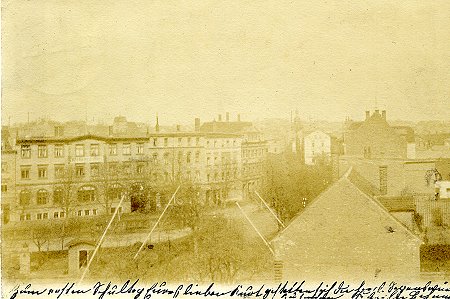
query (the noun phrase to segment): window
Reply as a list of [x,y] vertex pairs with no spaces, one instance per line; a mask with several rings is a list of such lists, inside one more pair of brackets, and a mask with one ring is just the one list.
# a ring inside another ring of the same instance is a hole
[[99,156],[99,144],[91,144],[90,147],[90,156]]
[[78,210],[77,214],[78,216],[82,216],[82,210]]
[[30,179],[30,168],[28,167],[24,167],[26,168],[21,168],[21,179]]
[[138,143],[137,146],[137,154],[144,154],[144,144],[142,143]]
[[182,138],[180,138],[182,137],[178,138],[178,146],[181,146],[182,144]]
[[83,157],[84,155],[84,145],[76,145],[75,148],[75,156],[78,157]]
[[131,166],[129,162],[125,162],[123,165],[123,173],[127,175],[130,175],[131,173]]
[[64,176],[64,165],[56,165],[54,166],[55,174],[55,178],[63,178]]
[[123,144],[122,154],[125,155],[130,155],[131,153],[131,145],[129,144]]
[[31,156],[31,146],[29,145],[22,145],[21,148],[21,157],[24,158],[30,158]]
[[168,138],[164,138],[164,146],[167,147],[168,145]]
[[198,163],[199,162],[200,152],[197,151],[195,154],[195,162]]
[[64,155],[64,149],[63,145],[55,145],[54,150],[54,156],[57,157],[63,157]]
[[21,206],[25,206],[30,204],[31,195],[30,191],[26,190],[22,190],[19,197],[20,203]]
[[1,192],[7,192],[7,185],[6,184],[2,184],[1,187]]
[[188,152],[186,156],[186,161],[187,163],[191,163],[191,152]]
[[84,166],[85,165],[76,165],[75,170],[76,168],[76,176],[79,177],[83,177],[85,175]]
[[43,219],[48,219],[48,213],[43,213]]
[[79,202],[87,202],[94,201],[95,197],[95,188],[91,186],[83,186],[78,190],[77,197]]
[[31,214],[24,214],[20,215],[20,221],[29,220],[31,220]]
[[123,188],[120,184],[114,183],[116,184],[112,184],[111,187],[108,188],[108,199],[111,201],[119,200],[121,196],[123,189]]
[[136,171],[138,174],[142,174],[144,171],[144,165],[142,164],[138,164],[136,170]]
[[65,212],[60,212],[59,214],[60,218],[64,218],[65,216]]
[[84,214],[85,216],[89,216],[90,214],[90,210],[84,210]]
[[54,212],[54,214],[53,218],[57,218],[55,219],[59,218],[59,212]]
[[99,164],[95,163],[96,164],[91,164],[90,167],[90,172],[91,176],[93,176],[94,177],[99,175],[99,166],[100,168]]
[[210,165],[210,157],[207,157],[207,165]]
[[152,158],[153,156],[153,163],[157,163],[158,157],[157,153],[153,153]]
[[61,204],[63,201],[63,190],[60,188],[56,188],[53,193],[53,203],[56,204]]
[[[153,146],[157,146],[157,138],[153,138]],[[166,145],[167,147],[166,142],[167,137],[165,140],[165,147]]]
[[117,155],[117,144],[109,144],[109,154],[115,156],[113,155]]
[[46,190],[42,189],[37,192],[37,204],[40,205],[45,205],[47,203],[48,193]]
[[191,144],[191,137],[188,137],[187,140],[188,145],[190,146]]
[[210,174],[208,172],[207,176],[207,180],[209,183],[210,179]]
[[165,165],[168,165],[169,163],[170,158],[170,154],[167,152],[165,153],[164,154],[164,161]]
[[97,209],[93,209],[92,213],[94,216],[97,215]]
[[38,213],[36,217],[37,220],[41,220],[42,218],[42,213]]
[[41,179],[46,179],[47,177],[47,167],[45,166],[38,166],[38,178]]
[[8,166],[7,162],[2,162],[1,165],[1,172],[4,173],[8,171]]

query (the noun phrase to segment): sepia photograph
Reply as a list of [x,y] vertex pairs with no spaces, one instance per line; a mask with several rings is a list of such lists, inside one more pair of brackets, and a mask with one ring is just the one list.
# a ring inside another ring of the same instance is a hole
[[450,298],[450,1],[324,0],[310,1],[126,0],[3,0],[1,10],[1,298],[99,298],[188,298],[385,299]]

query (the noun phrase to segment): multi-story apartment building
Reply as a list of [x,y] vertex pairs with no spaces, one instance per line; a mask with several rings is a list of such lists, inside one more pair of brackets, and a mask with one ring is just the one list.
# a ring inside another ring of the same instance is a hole
[[16,152],[12,145],[14,141],[11,137],[9,130],[6,127],[2,129],[1,154],[2,159],[1,162],[1,200],[2,222],[3,224],[7,224],[10,220],[11,208],[15,200],[16,194],[16,189],[15,191],[16,183]]
[[[11,187],[16,190],[10,201],[9,209],[11,221],[18,221],[56,219],[68,217],[93,216],[112,212],[117,206],[124,191],[129,193],[118,212],[153,210],[166,204],[178,184],[194,184],[199,187],[198,198],[206,204],[220,204],[228,198],[241,198],[241,167],[242,135],[227,133],[199,132],[160,132],[158,124],[154,132],[138,136],[128,137],[122,132],[119,137],[110,130],[107,136],[90,134],[65,137],[59,129],[55,129],[55,136],[17,138],[15,145],[11,147],[11,160],[15,163],[14,167],[2,163],[9,175],[17,178]],[[6,162],[5,153],[1,162]],[[9,176],[2,176],[6,180]]]
[[242,159],[241,172],[242,194],[243,198],[248,198],[248,196],[261,187],[264,163],[268,150],[268,146],[267,142],[264,138],[262,132],[255,128],[251,122],[241,121],[240,115],[237,116],[237,121],[230,121],[229,117],[229,113],[226,113],[226,117],[224,121],[222,121],[222,115],[218,115],[218,121],[206,122],[200,126],[200,120],[196,118],[196,128],[198,131],[210,133],[235,134],[242,136],[241,153]]

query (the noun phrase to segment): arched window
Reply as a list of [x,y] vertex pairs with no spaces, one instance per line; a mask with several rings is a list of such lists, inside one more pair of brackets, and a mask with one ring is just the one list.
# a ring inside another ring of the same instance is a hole
[[53,200],[54,204],[61,204],[63,201],[63,192],[62,188],[56,188],[53,193]]
[[120,199],[121,193],[122,195],[123,188],[120,184],[116,183],[114,184],[112,184],[108,189],[108,199],[112,201]]
[[26,190],[22,190],[20,193],[20,204],[21,206],[25,206],[30,204],[31,195],[30,191]]
[[81,186],[77,193],[77,198],[79,202],[87,202],[94,201],[95,199],[95,188],[92,186]]
[[37,193],[37,204],[40,205],[45,205],[47,203],[48,193],[46,190],[42,189],[39,189]]

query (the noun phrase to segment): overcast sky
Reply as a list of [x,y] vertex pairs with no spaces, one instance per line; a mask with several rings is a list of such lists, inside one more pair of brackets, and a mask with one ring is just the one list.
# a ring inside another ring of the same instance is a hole
[[231,112],[233,119],[238,111],[247,119],[278,117],[289,118],[289,110],[298,108],[302,118],[341,120],[348,116],[361,120],[366,109],[388,109],[388,118],[411,120],[433,119],[450,120],[450,1],[372,1],[310,1],[206,1],[141,0],[87,1],[73,0],[21,1],[3,0],[2,45],[3,76],[2,123],[10,117],[12,122],[26,121],[28,111],[32,120],[42,116],[63,120],[92,118],[109,122],[115,115],[123,115],[134,121],[152,121],[157,112],[163,124],[192,122],[195,116],[209,121],[219,113]]

